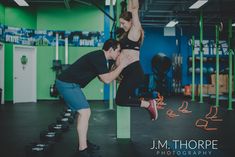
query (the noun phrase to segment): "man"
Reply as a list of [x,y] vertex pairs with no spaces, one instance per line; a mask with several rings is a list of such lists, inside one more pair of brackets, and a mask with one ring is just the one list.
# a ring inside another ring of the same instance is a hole
[[[89,105],[81,89],[85,87],[88,83],[98,76],[100,80],[105,83],[109,83],[115,79],[127,65],[131,62],[131,58],[127,58],[120,54],[120,45],[118,41],[112,39],[108,39],[104,44],[102,50],[93,51],[85,55],[80,58],[67,69],[61,73],[56,81],[56,86],[59,92],[64,99],[69,108],[73,110],[78,112],[77,121],[77,131],[79,139],[79,143],[78,150],[79,157],[93,157],[92,149],[98,149],[98,146],[87,141],[87,137],[88,127],[88,123],[91,113]],[[110,72],[108,68],[108,60],[116,60],[118,57],[120,61],[120,65],[114,70]]]

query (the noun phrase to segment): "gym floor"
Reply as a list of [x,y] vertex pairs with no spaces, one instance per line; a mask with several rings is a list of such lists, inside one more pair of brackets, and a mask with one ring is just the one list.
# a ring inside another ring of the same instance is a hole
[[[218,131],[206,131],[195,127],[195,121],[199,118],[203,118],[209,111],[210,105],[206,101],[202,104],[195,102],[194,103],[189,101],[189,109],[193,112],[189,114],[185,114],[177,112],[177,109],[186,98],[172,97],[167,99],[165,109],[159,111],[159,117],[157,121],[150,121],[148,113],[144,109],[134,108],[131,109],[131,140],[116,140],[116,115],[115,110],[109,110],[107,104],[102,101],[91,101],[92,114],[90,122],[89,136],[89,140],[101,146],[99,153],[103,157],[128,157],[132,156],[143,157],[168,156],[178,157],[187,156],[182,153],[176,154],[172,153],[174,148],[170,146],[173,140],[187,141],[196,140],[218,140],[217,150],[210,150],[212,154],[206,156],[217,156],[232,157],[235,152],[235,138],[234,134],[235,130],[235,122],[234,124],[235,115],[234,111],[228,111],[226,105],[220,105],[218,118],[222,118],[223,122],[209,122],[209,127],[217,127]],[[0,105],[0,153],[2,157],[25,157],[24,147],[31,142],[39,142],[39,137],[40,131],[45,130],[49,124],[55,122],[57,117],[63,110],[64,106],[62,101],[40,101],[37,103],[29,103],[13,104],[8,102],[4,105]],[[56,143],[51,157],[68,157],[73,156],[76,148],[77,140],[75,123],[70,125],[70,130],[64,134],[60,142]],[[161,144],[168,140],[168,145],[171,151],[171,154],[162,154],[167,152],[162,147],[160,155],[157,149],[152,150],[153,141],[161,140]],[[170,108],[181,116],[174,118],[168,118],[165,111]],[[204,156],[201,153],[194,156]],[[194,149],[197,153],[200,150]]]

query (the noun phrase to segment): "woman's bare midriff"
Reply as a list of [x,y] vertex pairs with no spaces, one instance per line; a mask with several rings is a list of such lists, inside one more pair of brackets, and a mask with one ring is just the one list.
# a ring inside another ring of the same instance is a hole
[[131,64],[132,63],[138,61],[139,61],[139,59],[140,51],[129,49],[123,49],[121,52],[122,54],[128,57],[132,58]]

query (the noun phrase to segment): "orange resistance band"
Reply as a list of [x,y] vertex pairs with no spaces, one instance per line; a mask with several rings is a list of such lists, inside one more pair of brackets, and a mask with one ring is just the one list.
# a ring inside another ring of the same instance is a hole
[[[208,114],[207,113],[205,117],[207,120],[202,119],[198,119],[195,124],[196,127],[201,128],[207,131],[213,131],[218,129],[216,128],[208,128],[208,121],[206,120],[217,121],[223,121],[223,119],[218,119],[217,115],[218,113],[218,107],[214,106],[212,106],[211,105],[210,110]],[[203,124],[202,124],[199,122],[203,122]]]
[[208,121],[203,119],[198,119],[195,124],[195,126],[202,129],[206,131],[215,131],[218,129],[216,128],[208,128]]
[[223,119],[218,119],[217,115],[218,113],[218,107],[214,106],[212,106],[211,105],[210,110],[208,114],[206,114],[205,118],[210,120],[213,121],[223,121]]
[[183,101],[182,104],[178,109],[179,112],[186,113],[192,113],[192,111],[187,110],[188,106],[188,102],[187,101]]
[[164,107],[166,104],[164,102],[164,97],[159,94],[161,93],[158,93],[158,98],[155,99],[155,100],[157,104],[157,109],[164,109]]
[[172,109],[168,109],[166,113],[169,118],[175,118],[176,116],[180,116],[176,114]]

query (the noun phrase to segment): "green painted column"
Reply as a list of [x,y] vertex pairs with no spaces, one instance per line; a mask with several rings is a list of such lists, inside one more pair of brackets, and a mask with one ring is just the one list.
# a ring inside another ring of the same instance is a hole
[[[113,110],[111,109],[113,109],[114,95],[114,81],[112,81],[109,86],[110,87],[109,92],[109,109]],[[113,0],[110,0],[110,7],[109,12],[110,10],[109,15],[112,17],[114,17],[114,11]],[[110,26],[110,31],[111,33],[112,29],[113,22],[110,18],[110,24],[109,22]]]
[[[235,64],[233,64],[234,66],[233,66],[233,81],[234,81],[234,75],[235,75]],[[234,47],[232,47],[232,51],[233,51],[233,53],[235,53],[235,48]],[[233,91],[235,91],[235,82],[233,86]],[[233,60],[235,62],[235,55],[233,55]],[[233,41],[234,42],[234,41]],[[235,43],[234,44],[235,44]]]
[[217,24],[215,29],[216,31],[216,105],[218,108],[219,104],[219,46],[218,48],[219,44],[219,29]]
[[199,103],[203,103],[203,42],[202,44],[203,40],[203,18],[202,13],[201,11],[200,18],[200,25],[199,23],[200,27],[200,99]]
[[113,92],[114,93],[113,89],[114,90],[113,86],[114,88],[113,83],[113,81],[112,81],[109,86],[110,90],[109,88],[109,109],[112,110],[113,108],[114,96]]
[[233,20],[229,19],[228,26],[229,27],[228,30],[228,35],[229,33],[228,38],[228,42],[229,58],[229,87],[228,85],[229,89],[228,89],[229,91],[229,103],[228,110],[232,110],[232,52],[233,54],[231,46],[232,32],[232,21]]
[[[132,108],[128,107],[117,106],[116,111],[116,118],[117,128],[116,132],[117,134],[117,139],[130,139],[131,137],[131,109]],[[120,4],[121,0],[117,0],[116,6],[117,8],[117,16],[118,18],[121,12],[121,8]],[[117,22],[119,25],[119,21],[117,18]]]
[[[235,55],[234,52],[235,54],[235,50],[234,46],[231,46],[231,50],[233,53],[233,60],[235,63]],[[235,76],[234,78],[235,72],[235,64],[233,64],[233,82],[234,80]],[[235,84],[234,82],[232,89],[233,87],[233,91],[235,91]],[[235,42],[233,39],[232,42],[234,42]],[[233,34],[235,33],[231,34],[231,35],[235,35]],[[234,44],[235,44],[235,43],[232,43]],[[234,37],[233,36],[233,38],[234,38]]]
[[195,38],[196,37],[192,36],[192,100],[190,101],[195,101]]
[[131,137],[131,125],[130,127],[131,119],[131,111],[130,107],[127,107],[117,106],[117,139],[130,139]]

